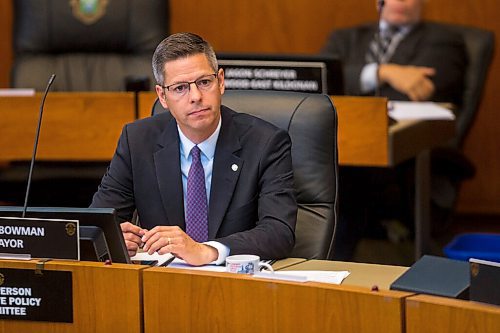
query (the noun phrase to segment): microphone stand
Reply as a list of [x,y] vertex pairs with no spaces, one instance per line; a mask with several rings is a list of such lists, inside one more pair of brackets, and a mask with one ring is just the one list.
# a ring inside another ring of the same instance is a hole
[[34,146],[30,166],[28,177],[27,186],[25,197],[24,205],[23,207],[22,218],[25,218],[25,213],[26,215],[29,194],[32,176],[36,155],[41,126],[43,111],[45,100],[47,96],[49,90],[56,76],[55,74],[52,74],[48,81],[48,83],[41,101],[37,128],[36,131]]

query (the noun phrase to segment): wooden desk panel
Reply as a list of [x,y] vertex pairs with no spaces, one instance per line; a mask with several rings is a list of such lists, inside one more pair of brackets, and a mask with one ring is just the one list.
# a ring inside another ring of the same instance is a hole
[[408,159],[414,158],[424,151],[444,144],[455,136],[455,121],[445,120],[401,120],[389,128],[389,137],[388,148],[390,153],[388,164],[394,166]]
[[[338,116],[338,139],[339,163],[343,165],[372,166],[387,166],[389,162],[388,151],[388,131],[387,98],[362,97],[332,96],[332,99],[337,110]],[[157,95],[153,92],[143,92],[139,94],[139,117],[142,118],[150,116],[153,103],[156,99]]]
[[[405,160],[417,157],[416,182],[416,258],[427,252],[430,196],[429,149],[445,142],[452,137],[454,129],[454,121],[402,121],[388,128],[387,103],[386,98],[334,96],[333,101],[337,109],[339,122],[338,136],[339,164],[368,167],[392,167]],[[53,93],[48,96],[43,122],[37,159],[57,161],[109,161],[113,155],[119,135],[124,124],[135,119],[135,106],[133,93]],[[37,93],[36,97],[0,97],[0,167],[4,168],[13,160],[30,160],[38,113],[38,107],[41,95]],[[156,92],[139,92],[138,113],[140,118],[148,117],[156,97]]]
[[[141,271],[147,266],[116,264],[106,266],[102,263],[57,261],[52,261],[45,264],[45,270],[73,271],[73,306],[74,314],[73,323],[60,323],[25,321],[4,320],[0,321],[0,333],[23,332],[51,333],[58,332],[132,332],[136,333],[143,332],[142,309]],[[9,261],[1,260],[0,267],[6,268],[35,269],[37,261]]]
[[389,165],[387,98],[364,97],[332,96],[332,100],[337,110],[338,118],[338,140],[339,164],[343,165],[366,166],[385,166]]
[[476,302],[465,301],[425,295],[418,295],[407,298],[406,303],[406,331],[409,333],[418,333],[422,332],[431,333],[435,332],[472,333],[496,333],[500,332],[500,307]]
[[[37,158],[41,160],[108,161],[113,155],[119,135],[124,124],[135,120],[134,99],[133,93],[66,93],[56,92],[49,95],[46,102]],[[339,164],[344,165],[385,167],[394,165],[404,160],[415,156],[423,149],[435,146],[444,142],[453,135],[454,122],[436,121],[408,121],[399,123],[388,129],[386,98],[334,96],[332,98],[337,109],[339,122]],[[0,125],[0,164],[15,160],[29,160],[31,156],[41,94],[34,97],[0,97],[1,120]],[[153,92],[139,93],[139,118],[149,117],[157,94]]]
[[[56,92],[49,94],[46,100],[37,155],[37,159],[42,160],[109,161],[113,155],[119,135],[124,124],[134,120],[134,101],[132,93],[60,93]],[[31,158],[41,98],[41,94],[37,94],[33,97],[4,97],[0,98],[1,119],[0,124],[0,161],[27,160]]]
[[140,93],[139,94],[139,118],[145,118],[151,116],[151,113],[153,105],[158,95],[154,92],[142,92]]
[[390,291],[370,292],[363,288],[316,283],[302,283],[257,279],[252,277],[227,273],[204,272],[163,268],[150,268],[143,271],[144,291],[144,318],[145,332],[283,332],[403,332],[403,310],[404,298],[412,294],[401,292]]
[[[387,99],[376,97],[330,96],[336,108],[338,116],[338,140],[339,164],[348,166],[385,167],[391,167],[411,158],[415,158],[420,152],[437,146],[452,138],[455,132],[455,122],[446,120],[434,120],[430,121],[414,120],[403,120],[389,127],[387,112]],[[139,118],[150,117],[152,106],[157,96],[154,92],[144,92],[139,94]]]

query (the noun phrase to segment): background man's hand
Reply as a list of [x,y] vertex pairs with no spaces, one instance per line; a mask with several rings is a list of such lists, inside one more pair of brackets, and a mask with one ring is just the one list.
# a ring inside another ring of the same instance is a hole
[[195,241],[186,234],[183,230],[176,226],[157,226],[146,232],[142,238],[142,242],[144,243],[143,250],[151,254],[157,251],[160,254],[171,253],[177,257],[183,259],[189,264],[196,266],[207,264],[218,259],[218,251],[213,247]]
[[431,76],[435,75],[435,69],[429,67],[407,66],[392,64],[381,64],[379,68],[379,77],[380,83],[387,83],[395,89],[408,96],[411,101],[428,101],[435,91],[435,87],[433,83],[430,79]]

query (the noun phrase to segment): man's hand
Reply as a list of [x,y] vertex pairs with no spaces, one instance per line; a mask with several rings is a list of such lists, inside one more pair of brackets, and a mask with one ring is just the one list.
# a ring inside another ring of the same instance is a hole
[[181,229],[177,226],[157,226],[146,232],[142,238],[142,242],[144,243],[143,250],[151,254],[157,251],[160,254],[171,253],[175,256],[184,260],[189,264],[196,266],[207,264],[217,259],[218,257],[218,251],[213,247],[195,241],[191,238]]
[[120,224],[121,228],[125,241],[129,256],[134,256],[139,248],[142,244],[141,239],[147,231],[146,229],[143,229],[129,222],[125,222]]
[[425,101],[430,99],[436,89],[429,77],[435,75],[435,69],[430,67],[406,66],[391,64],[381,64],[379,68],[379,79],[380,83],[387,83],[400,92],[405,94],[413,101]]

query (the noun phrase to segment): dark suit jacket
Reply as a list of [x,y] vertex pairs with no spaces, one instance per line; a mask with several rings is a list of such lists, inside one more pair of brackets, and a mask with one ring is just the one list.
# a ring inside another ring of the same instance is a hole
[[[467,60],[465,45],[462,37],[458,34],[437,23],[427,22],[421,22],[414,27],[398,46],[389,62],[402,65],[428,66],[436,69],[436,75],[431,78],[437,90],[431,100],[438,102],[451,102],[461,106],[461,97],[463,92],[464,76],[464,70]],[[371,24],[333,31],[322,51],[322,52],[336,55],[343,61],[345,93],[349,95],[362,95],[360,87],[360,75],[365,62],[365,55],[376,31],[378,24]],[[380,95],[393,100],[408,100],[408,97],[386,84],[380,87]]]
[[[291,143],[288,133],[258,118],[245,114],[235,112],[226,107],[221,106],[222,124],[215,152],[209,206],[209,239],[217,241],[229,247],[232,254],[257,254],[263,259],[286,258],[293,248],[297,208],[293,186],[293,176],[291,158]],[[150,229],[158,225],[176,225],[185,230],[183,194],[180,165],[179,139],[176,121],[168,112],[137,121],[124,127],[114,156],[97,192],[93,198],[92,207],[115,207],[119,219],[130,221],[133,211],[137,208],[142,227]],[[239,167],[233,172],[233,164]]]

